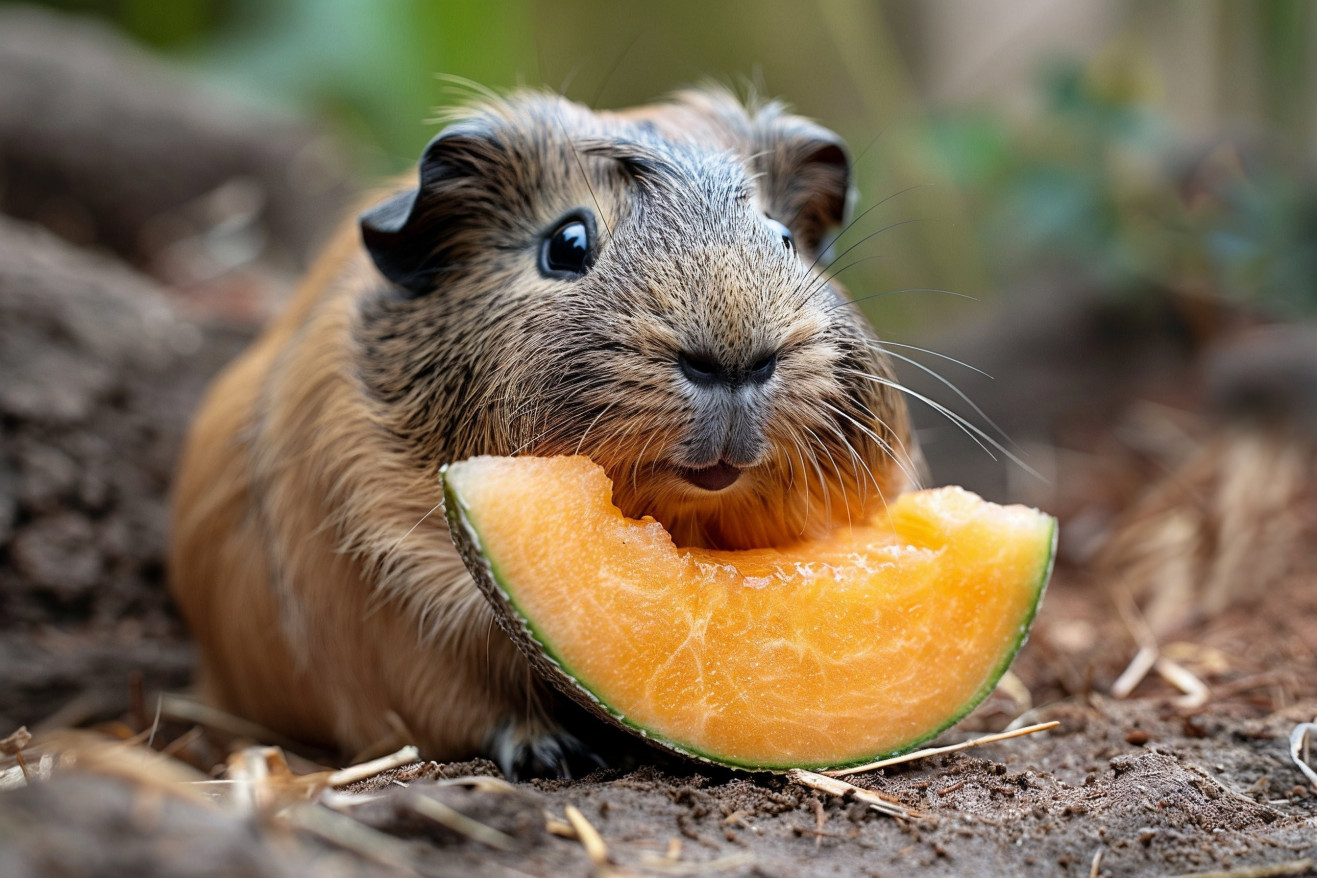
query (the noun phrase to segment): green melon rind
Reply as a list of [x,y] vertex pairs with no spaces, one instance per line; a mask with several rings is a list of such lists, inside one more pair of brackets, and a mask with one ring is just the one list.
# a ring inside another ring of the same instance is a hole
[[444,504],[450,535],[468,571],[484,596],[496,608],[495,617],[499,626],[528,659],[535,671],[592,714],[665,749],[687,757],[721,765],[729,763],[682,747],[652,733],[647,729],[630,721],[579,682],[565,663],[520,609],[507,589],[494,561],[484,553],[479,533],[470,519],[467,506],[455,490],[447,476],[449,465],[444,465],[440,472],[444,495]]
[[1040,564],[1032,601],[1014,642],[972,697],[966,701],[962,709],[931,731],[888,751],[837,764],[751,764],[700,751],[672,741],[632,721],[606,703],[577,679],[567,664],[519,607],[498,569],[496,561],[485,554],[479,533],[469,515],[469,508],[452,485],[446,464],[441,470],[446,515],[453,540],[468,570],[485,597],[504,612],[496,613],[499,625],[528,658],[536,671],[553,682],[556,687],[592,713],[665,749],[687,757],[733,769],[782,773],[795,769],[818,771],[843,769],[904,754],[931,740],[960,721],[990,695],[1025,643],[1054,567],[1059,529],[1055,518],[1048,516],[1050,523],[1045,561]]

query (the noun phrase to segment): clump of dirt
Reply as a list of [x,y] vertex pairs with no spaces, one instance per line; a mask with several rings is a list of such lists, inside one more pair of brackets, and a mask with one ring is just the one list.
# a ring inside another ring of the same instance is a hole
[[130,672],[144,673],[148,685],[184,686],[192,664],[191,651],[162,588],[167,514],[165,498],[187,419],[209,375],[247,341],[247,333],[201,326],[182,318],[163,290],[147,278],[107,258],[73,248],[38,228],[0,218],[0,537],[0,713],[3,727],[39,720],[81,692],[118,693],[99,708],[122,710]]

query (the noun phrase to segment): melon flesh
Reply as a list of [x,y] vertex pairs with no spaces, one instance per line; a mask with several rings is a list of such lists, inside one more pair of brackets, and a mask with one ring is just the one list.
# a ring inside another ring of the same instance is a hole
[[495,605],[501,623],[538,666],[577,700],[670,749],[734,767],[762,770],[844,767],[912,749],[955,722],[989,694],[1023,642],[1051,570],[1056,530],[1054,518],[1029,508],[996,506],[956,487],[905,494],[864,525],[841,529],[830,537],[782,548],[728,551],[676,547],[663,527],[653,520],[628,520],[611,502],[612,483],[599,466],[581,457],[474,458],[448,467],[444,475],[450,529],[477,581]]

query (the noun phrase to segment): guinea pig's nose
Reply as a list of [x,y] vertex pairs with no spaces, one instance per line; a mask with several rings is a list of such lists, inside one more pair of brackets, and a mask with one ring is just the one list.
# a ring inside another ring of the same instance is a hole
[[680,352],[678,356],[678,364],[682,373],[689,382],[700,387],[714,387],[719,386],[735,389],[745,384],[758,385],[767,382],[775,370],[777,357],[775,352],[759,358],[746,368],[728,365],[711,356]]

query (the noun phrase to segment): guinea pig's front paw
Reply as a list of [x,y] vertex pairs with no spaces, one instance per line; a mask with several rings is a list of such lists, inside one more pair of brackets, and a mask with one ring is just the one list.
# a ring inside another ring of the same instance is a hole
[[510,781],[541,777],[564,779],[583,776],[597,768],[606,767],[604,760],[590,748],[568,731],[545,723],[507,721],[495,728],[488,737],[486,751]]

